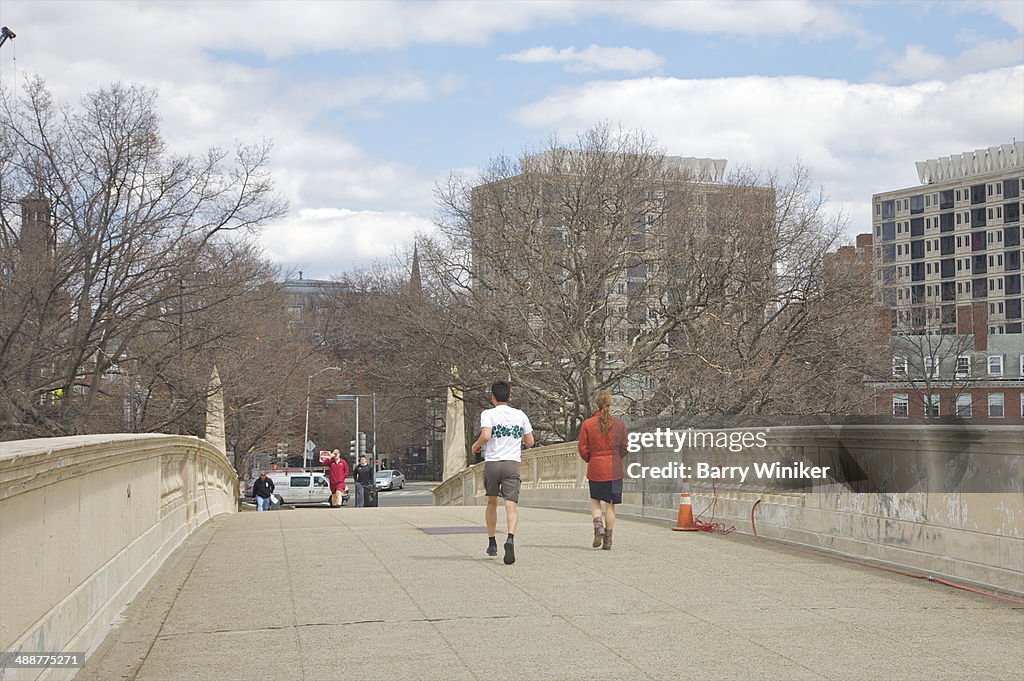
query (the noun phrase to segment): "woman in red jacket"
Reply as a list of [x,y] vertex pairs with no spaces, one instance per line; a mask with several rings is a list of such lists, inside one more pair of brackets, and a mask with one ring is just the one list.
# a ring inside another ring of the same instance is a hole
[[[623,465],[622,459],[626,452],[627,440],[627,429],[622,419],[611,416],[610,409],[612,396],[608,390],[601,390],[596,397],[597,412],[583,422],[579,435],[578,446],[579,456],[588,463],[587,476],[589,481],[594,531],[593,547],[608,550],[612,549],[612,535],[615,523],[615,505],[622,502]],[[605,510],[602,519],[601,501],[605,502]]]

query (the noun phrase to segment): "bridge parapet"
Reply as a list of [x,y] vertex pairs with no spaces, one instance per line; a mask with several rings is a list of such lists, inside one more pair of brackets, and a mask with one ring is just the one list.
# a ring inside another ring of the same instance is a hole
[[[152,434],[114,434],[0,442],[0,650],[88,652],[106,636],[110,623],[190,532],[218,514],[237,510],[238,478],[223,453],[205,441],[194,437]],[[20,669],[16,678],[34,679],[41,670]],[[68,679],[76,670],[66,669]]]
[[[789,480],[690,480],[694,514],[735,526],[739,533],[752,533],[755,528],[759,536],[876,561],[1024,595],[1024,428],[1017,426],[903,425],[766,427],[767,448],[734,452],[710,447],[646,448],[625,460],[651,468],[704,462],[712,466],[744,466],[756,461],[805,462],[809,465],[830,466],[834,477],[808,486]],[[585,463],[577,457],[575,442],[528,450],[523,455],[521,504],[582,511],[589,508]],[[670,521],[676,520],[682,481],[678,478],[626,478],[620,514]],[[435,505],[483,505],[482,464],[476,464],[434,489]],[[756,428],[717,431],[748,432]]]

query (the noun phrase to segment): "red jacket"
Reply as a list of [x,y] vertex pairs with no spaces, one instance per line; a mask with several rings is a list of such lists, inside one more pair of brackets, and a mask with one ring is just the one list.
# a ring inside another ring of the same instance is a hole
[[343,459],[336,462],[332,460],[329,464],[329,479],[332,489],[345,486],[344,481],[349,473],[349,467],[347,461]]
[[613,416],[611,420],[611,428],[607,434],[600,430],[600,410],[583,422],[578,439],[578,451],[581,458],[588,463],[587,479],[597,482],[623,479],[622,458],[626,455],[627,437],[627,430],[623,420]]

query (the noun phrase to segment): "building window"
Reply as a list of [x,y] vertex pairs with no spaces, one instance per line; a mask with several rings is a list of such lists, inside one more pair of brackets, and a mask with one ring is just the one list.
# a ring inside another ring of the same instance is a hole
[[956,397],[956,416],[962,418],[972,418],[972,397],[970,393],[964,393]]
[[1003,376],[1003,355],[992,355],[987,357],[988,375],[993,376]]
[[907,394],[894,394],[892,399],[893,411],[893,417],[906,418],[909,416],[909,399]]
[[988,396],[988,416],[991,418],[1004,418],[1004,397],[1002,393],[990,393]]
[[931,418],[940,416],[940,396],[936,394],[931,394],[927,396],[927,416]]
[[926,377],[931,378],[937,378],[939,373],[939,363],[936,357],[932,356],[926,356],[924,359]]
[[971,374],[971,356],[959,355],[956,360],[955,378],[968,378]]
[[908,366],[908,362],[906,357],[898,355],[893,356],[892,371],[894,377],[900,377],[902,378],[907,376]]

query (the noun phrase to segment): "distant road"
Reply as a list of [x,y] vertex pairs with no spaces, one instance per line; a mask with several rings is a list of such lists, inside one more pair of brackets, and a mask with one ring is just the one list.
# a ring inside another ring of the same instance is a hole
[[[405,488],[401,490],[383,491],[378,492],[378,506],[383,507],[412,506],[433,506],[433,497],[430,489],[439,484],[438,482],[406,482]],[[353,496],[348,505],[355,505]]]
[[[433,506],[433,499],[431,488],[439,484],[439,482],[406,482],[405,489],[378,492],[378,506],[383,507],[420,506]],[[352,493],[344,508],[355,507],[355,497],[351,482],[349,482],[349,488]],[[249,498],[243,500],[241,510],[247,511],[256,510]],[[327,508],[321,504],[311,506],[298,506],[298,508]],[[286,505],[285,509],[292,509],[293,505]]]

